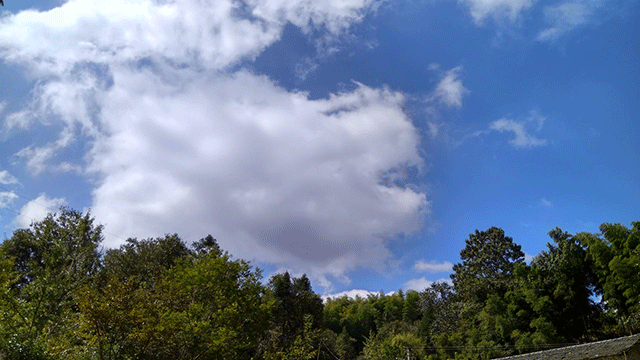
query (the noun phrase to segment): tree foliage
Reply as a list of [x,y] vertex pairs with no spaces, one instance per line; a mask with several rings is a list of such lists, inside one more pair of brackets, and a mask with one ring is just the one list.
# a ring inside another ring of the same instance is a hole
[[30,228],[17,230],[10,239],[5,240],[0,247],[0,255],[2,259],[2,283],[0,309],[0,337],[6,341],[3,347],[7,353],[16,352],[27,357],[42,358],[49,347],[55,347],[57,341],[66,337],[66,333],[73,325],[74,311],[78,307],[72,292],[77,288],[91,281],[100,266],[98,246],[102,239],[102,226],[94,226],[94,221],[90,215],[63,208],[59,214],[48,215],[43,221],[32,224]]
[[600,226],[600,234],[581,233],[577,235],[578,240],[586,249],[587,256],[594,264],[597,280],[596,289],[600,291],[612,315],[618,318],[618,322],[629,331],[637,331],[640,327],[640,271],[640,222],[632,222],[630,229],[620,224],[605,223]]
[[513,287],[513,274],[515,265],[524,263],[524,254],[521,250],[521,246],[514,243],[512,238],[505,236],[503,229],[492,227],[484,232],[476,230],[474,234],[470,234],[465,247],[460,253],[462,262],[454,265],[451,277],[456,291],[462,300],[478,303],[482,303],[488,298],[490,294],[503,295]]
[[211,235],[189,245],[176,234],[146,239],[129,239],[117,249],[101,250],[102,229],[89,214],[64,208],[25,229],[20,229],[0,245],[0,359],[63,359],[92,360],[115,359],[186,359],[325,360],[410,358],[415,359],[486,359],[543,349],[554,343],[592,341],[640,330],[640,222],[633,222],[631,228],[618,224],[602,224],[599,234],[582,233],[573,235],[556,228],[549,232],[551,242],[527,266],[521,248],[496,227],[470,234],[451,275],[452,283],[434,283],[420,293],[413,291],[324,300],[314,292],[308,276],[293,277],[287,272],[276,274],[263,286],[261,271],[223,251]]

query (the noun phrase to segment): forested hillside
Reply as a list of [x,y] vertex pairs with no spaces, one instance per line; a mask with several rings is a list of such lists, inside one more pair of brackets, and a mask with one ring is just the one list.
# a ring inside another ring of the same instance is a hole
[[452,284],[436,283],[427,289],[352,299],[346,297],[322,301],[306,276],[292,277],[288,272],[274,275],[263,285],[261,272],[246,261],[232,258],[210,235],[188,246],[178,235],[146,239],[130,239],[118,249],[102,250],[103,228],[89,215],[66,208],[25,229],[18,230],[0,245],[0,359],[416,359],[485,359],[544,349],[562,344],[584,342],[638,332],[640,323],[640,222],[633,222],[630,229],[620,224],[602,224],[599,234],[569,234],[558,228],[551,230],[549,246],[527,265],[520,247],[498,227],[471,233],[451,276]]

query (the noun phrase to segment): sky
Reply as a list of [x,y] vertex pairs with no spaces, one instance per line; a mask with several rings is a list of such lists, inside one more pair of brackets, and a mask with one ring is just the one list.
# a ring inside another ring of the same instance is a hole
[[470,233],[497,225],[521,247],[529,260],[547,247],[548,232],[558,226],[567,232],[598,232],[599,224],[640,221],[640,3],[633,0],[117,0],[6,0],[0,11],[0,229],[6,237],[64,206],[90,212],[104,228],[104,247],[115,248],[131,237],[142,239],[176,233],[188,243],[212,234],[224,249],[262,269],[265,278],[282,271],[310,276],[315,291],[325,296],[414,289],[419,291],[436,281],[446,281]]

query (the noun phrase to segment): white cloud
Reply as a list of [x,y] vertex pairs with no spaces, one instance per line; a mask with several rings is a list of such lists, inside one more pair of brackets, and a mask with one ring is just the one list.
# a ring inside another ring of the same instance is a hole
[[546,6],[544,10],[545,17],[550,26],[539,33],[537,37],[538,41],[552,41],[572,30],[582,25],[590,23],[592,21],[595,11],[602,6],[603,0],[571,0],[552,6]]
[[330,33],[337,34],[341,33],[352,23],[361,21],[364,15],[370,11],[374,11],[379,5],[381,1],[373,0],[316,0],[312,1],[304,0],[248,0],[248,4],[253,7],[252,14],[257,17],[264,20],[268,23],[279,23],[290,22],[307,32],[316,27],[324,26],[328,29]]
[[325,295],[322,296],[323,300],[332,299],[336,299],[341,298],[346,296],[346,297],[354,299],[358,297],[366,299],[367,297],[372,296],[378,295],[380,293],[361,289],[354,289],[331,294]]
[[[369,0],[319,0],[248,1],[244,9],[232,0],[183,0],[162,4],[150,0],[103,2],[95,0],[72,0],[48,12],[27,11],[4,17],[0,27],[0,58],[19,64],[29,69],[31,77],[41,80],[33,91],[33,101],[14,124],[26,127],[32,119],[60,119],[65,126],[57,141],[45,145],[33,144],[17,154],[34,174],[54,168],[73,170],[76,166],[67,162],[51,165],[60,150],[79,140],[87,141],[91,149],[83,158],[96,185],[92,193],[92,212],[109,232],[123,238],[156,236],[176,232],[190,241],[211,233],[235,256],[278,264],[295,271],[303,270],[326,286],[328,275],[343,277],[345,272],[356,267],[383,267],[393,259],[385,243],[396,235],[417,230],[430,206],[424,193],[409,186],[382,185],[382,177],[391,172],[402,174],[407,167],[422,167],[417,130],[403,111],[404,96],[385,88],[375,89],[356,83],[354,89],[314,101],[302,92],[288,92],[269,79],[240,69],[228,75],[229,69],[243,60],[252,58],[278,39],[287,21],[309,32],[316,27],[337,37],[377,5]],[[28,225],[37,207],[29,206],[15,224]],[[122,239],[107,234],[107,246],[118,246]],[[56,200],[58,206],[64,200],[41,198],[38,203]]]
[[540,139],[528,133],[525,127],[525,123],[503,118],[492,122],[489,127],[492,130],[502,132],[511,132],[516,136],[509,142],[514,146],[518,148],[528,148],[546,145],[547,141],[544,139]]
[[295,66],[295,72],[298,79],[302,81],[306,80],[309,74],[313,73],[315,71],[319,68],[319,63],[311,58],[306,58]]
[[442,262],[432,261],[419,260],[414,264],[413,269],[419,272],[436,273],[451,272],[453,265],[451,262],[447,261]]
[[437,86],[435,92],[435,96],[443,103],[449,106],[462,107],[462,97],[469,92],[463,85],[460,76],[461,68],[460,66],[447,71]]
[[109,7],[99,0],[72,0],[56,8],[43,12],[28,10],[4,18],[0,30],[0,56],[8,61],[29,65],[35,75],[59,75],[86,61],[103,64],[117,62],[135,62],[147,58],[162,58],[176,65],[196,66],[217,69],[225,68],[241,59],[254,57],[270,44],[279,39],[284,25],[290,22],[307,30],[322,26],[332,33],[342,33],[353,23],[360,21],[365,14],[375,8],[376,0],[325,0],[312,2],[303,0],[250,0],[244,5],[234,0],[178,0],[170,2],[157,2],[149,0],[114,0],[109,2]]
[[541,198],[539,202],[539,206],[551,208],[553,207],[553,203],[550,201],[544,198]]
[[535,125],[535,131],[539,133],[542,129],[547,118],[541,115],[537,112],[538,111],[532,110],[529,114],[529,118],[526,118],[526,122]]
[[535,0],[459,0],[459,2],[469,7],[472,17],[477,24],[481,24],[487,17],[492,17],[495,19],[507,18],[511,21],[515,21],[521,12],[530,8],[535,2]]
[[17,228],[28,228],[32,222],[43,220],[49,213],[56,212],[58,208],[67,204],[65,198],[49,198],[46,194],[42,194],[37,198],[30,201],[21,208],[18,215],[13,219],[13,225]]
[[[185,73],[226,70],[243,59],[251,59],[279,38],[286,23],[290,22],[306,29],[323,28],[326,36],[337,36],[347,31],[350,25],[361,20],[367,12],[374,11],[378,4],[376,0],[326,0],[310,2],[303,0],[250,0],[243,5],[233,0],[178,0],[167,3],[160,3],[150,0],[113,0],[106,6],[99,0],[71,0],[54,9],[42,12],[29,10],[5,17],[0,25],[0,58],[28,69],[30,77],[40,80],[33,90],[33,101],[25,108],[8,115],[3,123],[6,130],[15,127],[25,129],[36,119],[45,122],[53,115],[60,118],[71,128],[79,122],[82,126],[82,132],[92,136],[98,136],[100,124],[96,124],[102,93],[112,85],[114,71],[120,68],[141,70],[145,67],[163,76],[163,81],[169,83],[184,80]],[[60,148],[59,141],[45,146],[33,146],[25,149],[21,154],[29,162],[32,173],[41,173]]]
[[431,139],[433,139],[437,138],[440,131],[440,128],[445,124],[441,123],[427,122],[427,133]]
[[18,180],[7,171],[3,170],[4,171],[0,171],[0,185],[19,184]]
[[[6,191],[0,191],[0,209],[8,207],[11,204],[18,198],[18,195],[13,191],[3,188],[1,189]],[[3,170],[4,171],[0,171],[0,185],[8,185],[19,184],[18,180],[7,171]]]
[[524,260],[526,264],[531,264],[532,261],[535,257],[535,255],[531,255],[525,252]]
[[16,195],[13,191],[2,191],[4,192],[0,192],[0,209],[5,208],[11,204],[18,197],[17,193]]
[[29,169],[32,174],[39,174],[48,169],[51,170],[55,170],[70,171],[74,166],[66,162],[53,166],[49,165],[49,161],[55,156],[57,151],[66,147],[74,141],[74,137],[71,128],[66,127],[59,135],[58,140],[39,147],[29,146],[18,151],[15,156],[19,158],[25,159],[27,168]]
[[451,284],[451,279],[445,278],[440,279],[435,281],[429,280],[424,277],[421,278],[411,279],[404,284],[404,289],[409,290],[422,291],[429,287],[434,283],[440,283],[445,282]]
[[17,127],[25,130],[35,117],[29,110],[24,109],[19,111],[8,114],[4,119],[3,126],[5,130],[10,129]]
[[[313,101],[303,93],[289,93],[266,78],[241,71],[231,76],[220,76],[193,82],[179,93],[165,86],[153,75],[128,73],[117,77],[102,110],[111,135],[98,139],[90,156],[90,169],[103,178],[93,193],[93,212],[111,232],[123,237],[146,237],[176,231],[191,240],[210,232],[219,239],[223,247],[238,256],[289,265],[294,269],[306,269],[318,279],[325,274],[339,276],[349,269],[360,266],[378,267],[391,257],[384,243],[386,237],[417,229],[428,206],[425,194],[407,187],[380,185],[381,175],[388,171],[421,164],[416,129],[402,111],[403,96],[385,89],[372,89],[358,83],[356,90]],[[121,239],[108,239],[112,246]]]

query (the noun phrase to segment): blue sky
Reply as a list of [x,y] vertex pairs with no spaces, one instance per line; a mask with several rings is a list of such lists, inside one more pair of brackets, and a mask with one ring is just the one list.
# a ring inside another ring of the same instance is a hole
[[236,0],[114,0],[28,1],[7,0],[0,16],[0,231],[7,235],[63,205],[90,211],[105,228],[105,246],[116,247],[129,237],[148,238],[176,232],[189,242],[212,233],[224,248],[264,269],[265,276],[284,270],[311,276],[315,290],[322,294],[422,288],[448,276],[469,233],[498,225],[531,257],[545,248],[550,229],[597,232],[601,222],[631,223],[640,212],[640,141],[640,43],[640,3],[629,0],[398,0]]

